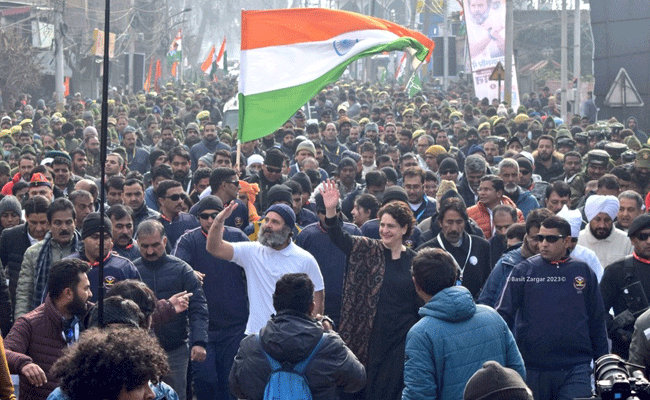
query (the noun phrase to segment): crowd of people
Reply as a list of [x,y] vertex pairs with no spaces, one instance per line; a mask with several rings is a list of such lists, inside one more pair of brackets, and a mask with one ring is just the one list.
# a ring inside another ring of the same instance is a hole
[[[123,95],[114,90],[109,93],[108,144],[103,176],[100,163],[100,104],[79,94],[69,97],[62,111],[23,94],[1,116],[0,207],[0,322],[9,373],[20,375],[20,399],[68,399],[97,397],[88,393],[115,393],[113,398],[226,399],[263,397],[265,383],[272,371],[267,358],[294,365],[320,347],[304,373],[317,398],[367,399],[488,398],[501,390],[485,383],[493,378],[511,382],[511,398],[568,399],[591,396],[592,361],[611,352],[642,366],[650,367],[649,314],[646,293],[650,293],[650,194],[650,144],[636,119],[597,121],[592,114],[560,120],[557,105],[547,88],[524,96],[523,105],[514,109],[495,100],[474,98],[456,86],[444,93],[429,86],[410,99],[402,87],[347,81],[329,85],[274,132],[258,140],[237,144],[237,128],[224,125],[223,106],[236,92],[236,81],[168,84],[158,92]],[[95,305],[99,286],[107,292],[105,323],[99,324]],[[128,364],[133,375],[121,374],[122,387],[101,379]],[[133,360],[116,351],[132,345]],[[103,282],[99,282],[98,261],[104,264]],[[104,199],[106,215],[98,213]],[[149,330],[157,339],[144,338]],[[92,365],[103,357],[112,360]]]

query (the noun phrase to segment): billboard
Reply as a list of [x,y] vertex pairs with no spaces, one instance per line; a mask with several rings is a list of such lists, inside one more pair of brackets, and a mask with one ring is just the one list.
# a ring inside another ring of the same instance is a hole
[[[595,82],[593,92],[598,109],[598,119],[602,120],[614,117],[623,124],[631,115],[636,118],[640,129],[646,132],[650,129],[650,54],[650,2],[646,0],[630,0],[623,2],[599,0],[590,0],[590,13],[594,44],[594,58],[593,62]],[[629,92],[624,101],[611,101],[606,101],[608,94],[616,92],[616,87],[621,81],[621,70],[625,71],[626,78],[624,86],[633,87],[636,93]]]
[[[463,0],[463,4],[469,48],[470,58],[476,96],[481,99],[486,97],[490,100],[499,98],[498,87],[498,82],[488,80],[498,61],[505,65],[505,0]],[[519,106],[519,99],[515,65],[513,56],[512,95],[512,106],[515,108]],[[502,90],[501,99],[503,99],[504,84]]]

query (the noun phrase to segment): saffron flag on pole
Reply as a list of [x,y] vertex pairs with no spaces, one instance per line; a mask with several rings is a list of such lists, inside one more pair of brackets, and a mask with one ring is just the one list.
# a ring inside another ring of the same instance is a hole
[[215,47],[216,46],[212,45],[209,53],[204,62],[202,63],[201,68],[203,72],[209,75],[212,74],[214,68],[214,64],[216,60],[215,53]]
[[226,50],[226,37],[224,36],[220,49],[216,57],[216,66],[221,69],[223,69],[223,63],[225,59],[224,55]]
[[239,133],[242,143],[263,137],[271,133],[289,119],[293,113],[329,83],[338,79],[349,64],[361,58],[386,51],[408,50],[413,55],[414,69],[430,57],[435,43],[423,34],[384,20],[346,11],[313,8],[254,11],[242,11],[242,32],[239,86]]
[[406,68],[407,54],[408,53],[404,52],[397,66],[395,73],[395,79],[397,80],[401,78],[405,73]]
[[157,58],[156,62],[156,66],[154,82],[154,88],[156,92],[160,92],[160,83],[159,81],[162,76],[161,60]]
[[149,92],[151,87],[152,70],[154,62],[152,58],[150,64],[146,80],[144,84],[144,88],[145,92]]

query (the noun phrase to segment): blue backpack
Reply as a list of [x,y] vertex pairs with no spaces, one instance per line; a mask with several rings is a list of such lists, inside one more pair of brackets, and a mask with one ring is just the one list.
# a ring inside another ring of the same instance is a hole
[[311,400],[312,397],[308,382],[304,372],[310,361],[318,351],[323,341],[327,334],[323,333],[322,337],[306,359],[294,365],[286,362],[282,364],[273,358],[263,350],[261,343],[258,338],[262,351],[266,357],[272,369],[270,376],[265,388],[264,396],[264,400]]

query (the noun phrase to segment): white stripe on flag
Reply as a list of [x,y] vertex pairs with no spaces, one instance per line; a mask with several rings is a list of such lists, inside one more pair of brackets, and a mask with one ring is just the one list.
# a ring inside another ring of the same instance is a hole
[[[343,34],[324,41],[303,43],[281,46],[274,46],[242,51],[240,64],[243,68],[240,75],[239,91],[245,95],[261,93],[296,86],[313,81],[347,60],[372,47],[398,40],[399,36],[389,31],[377,30],[361,30]],[[335,50],[335,44],[342,46]],[[355,42],[340,42],[344,40]]]

